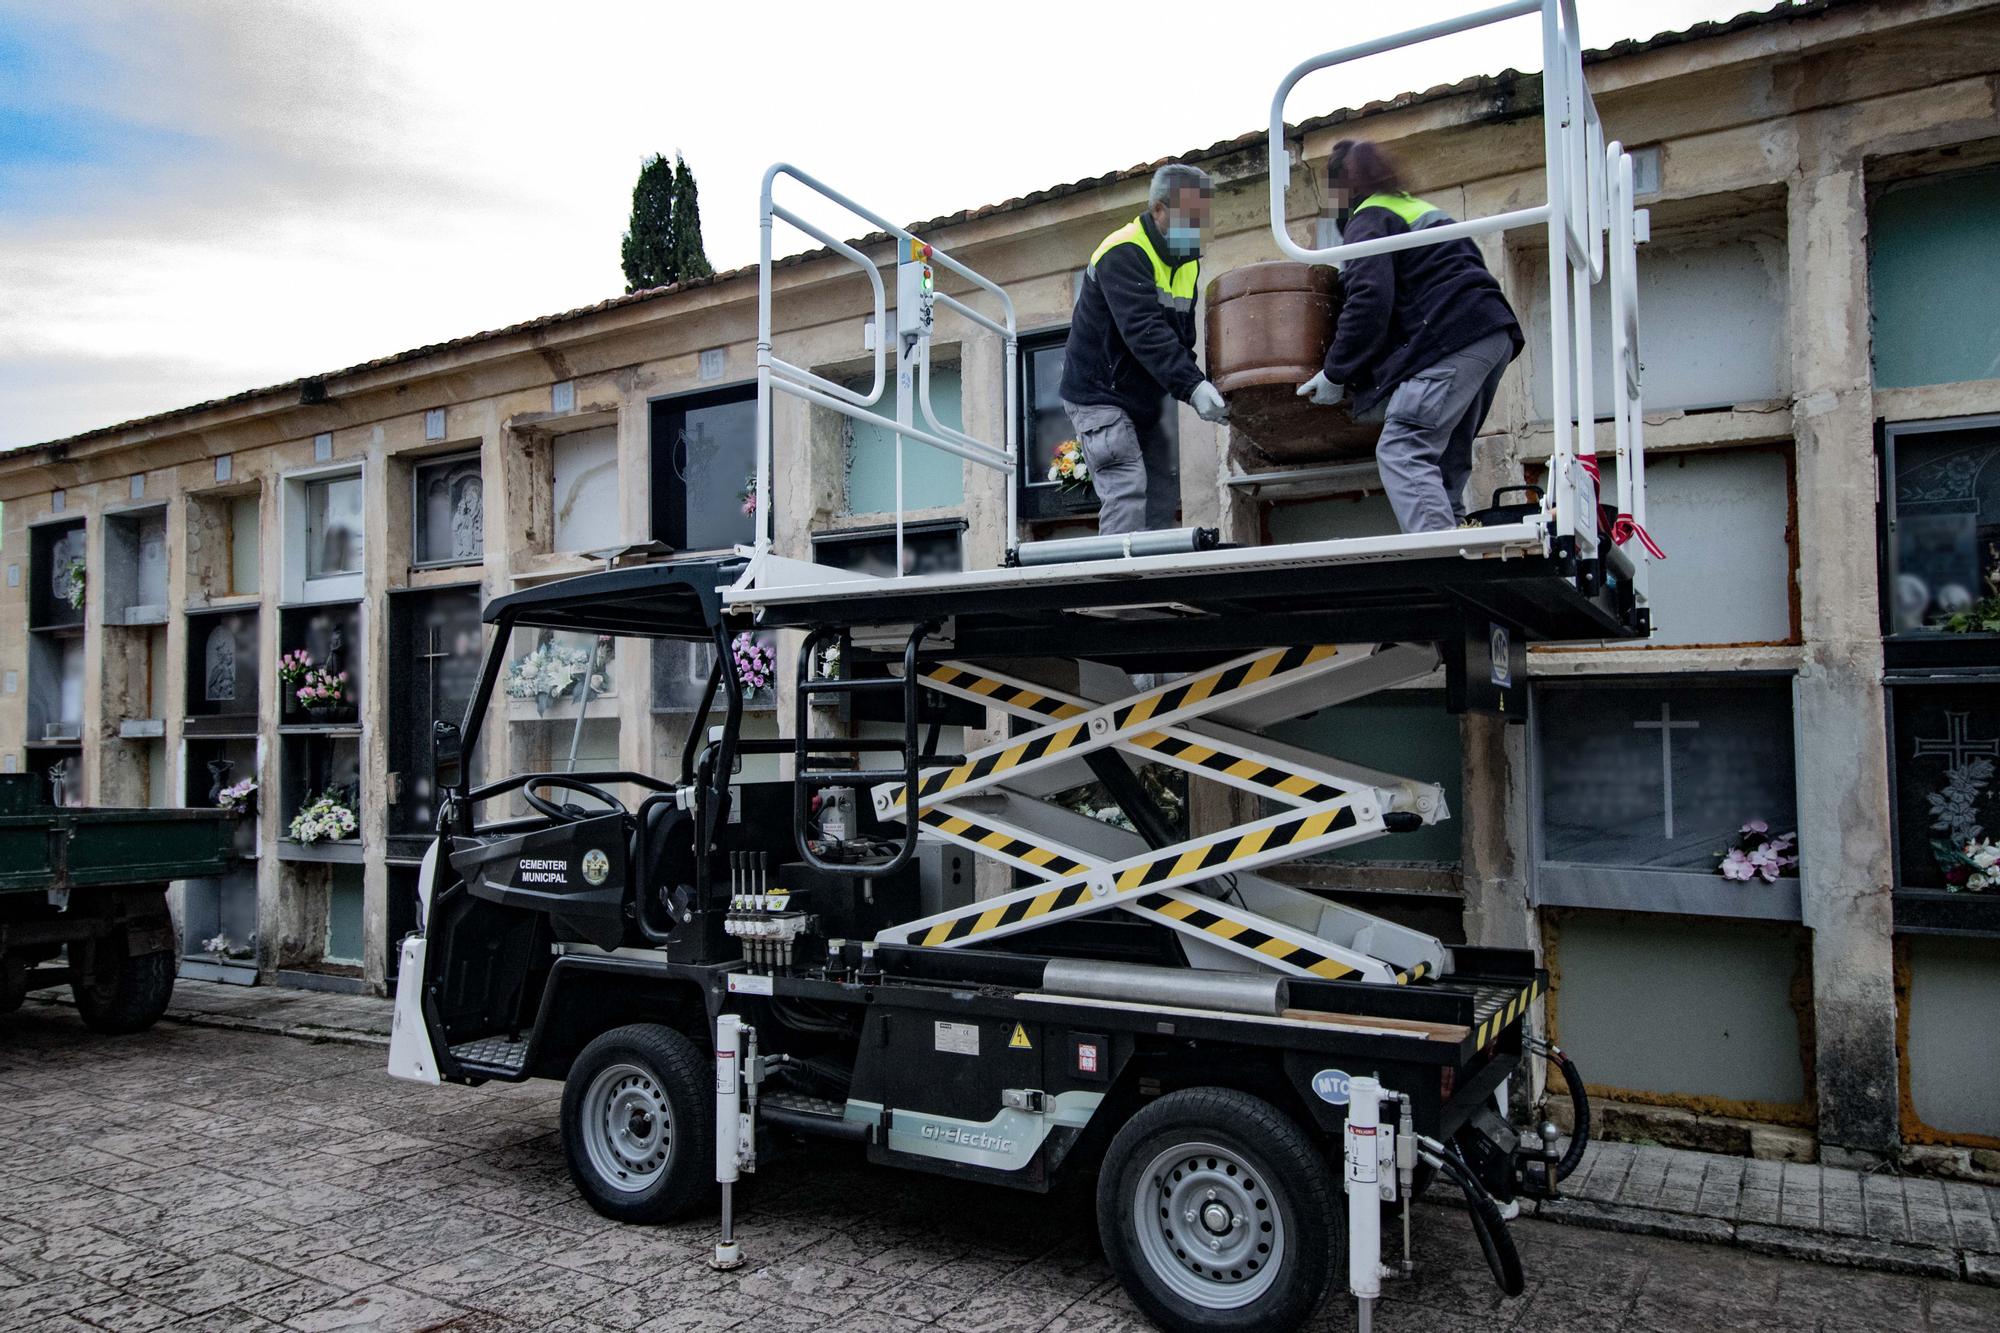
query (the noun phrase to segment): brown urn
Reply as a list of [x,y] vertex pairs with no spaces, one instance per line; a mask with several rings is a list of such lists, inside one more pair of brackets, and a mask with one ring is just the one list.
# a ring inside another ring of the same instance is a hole
[[1320,407],[1297,397],[1296,389],[1320,371],[1334,332],[1340,301],[1338,276],[1332,267],[1276,260],[1244,266],[1218,276],[1206,289],[1206,357],[1211,380],[1230,403],[1232,429],[1277,463],[1337,462],[1371,457],[1381,427],[1354,423],[1346,406]]

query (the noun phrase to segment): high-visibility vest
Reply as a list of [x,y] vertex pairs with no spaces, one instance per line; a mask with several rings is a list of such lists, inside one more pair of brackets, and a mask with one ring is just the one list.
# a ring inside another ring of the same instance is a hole
[[1375,193],[1362,201],[1354,211],[1370,207],[1382,207],[1399,216],[1408,227],[1415,228],[1422,217],[1441,211],[1428,202],[1406,193]]
[[1143,215],[1109,234],[1092,253],[1087,271],[1094,279],[1097,262],[1114,247],[1128,243],[1137,245],[1150,261],[1160,303],[1178,310],[1192,310],[1198,288],[1199,258],[1190,259],[1177,266],[1169,265],[1156,250],[1142,222]]

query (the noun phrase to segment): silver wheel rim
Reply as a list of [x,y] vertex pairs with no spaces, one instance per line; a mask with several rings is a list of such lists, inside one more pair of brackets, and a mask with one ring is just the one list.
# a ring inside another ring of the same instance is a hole
[[1238,1309],[1255,1301],[1271,1289],[1284,1256],[1285,1228],[1266,1177],[1233,1151],[1210,1142],[1186,1142],[1161,1151],[1142,1171],[1133,1192],[1133,1217],[1140,1250],[1159,1282],[1190,1303],[1211,1310]]
[[580,1131],[586,1153],[596,1174],[606,1185],[621,1192],[634,1193],[645,1191],[661,1177],[671,1159],[673,1146],[671,1113],[659,1082],[649,1070],[631,1063],[619,1063],[606,1067],[592,1079],[583,1097]]

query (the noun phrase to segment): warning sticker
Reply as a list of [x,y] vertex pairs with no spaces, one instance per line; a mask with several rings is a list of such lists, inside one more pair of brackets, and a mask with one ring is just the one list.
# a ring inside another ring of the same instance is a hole
[[935,1025],[935,1049],[940,1052],[977,1056],[979,1052],[979,1030],[977,1024],[966,1024],[937,1021]]
[[1008,1043],[1009,1049],[1032,1050],[1032,1044],[1022,1024],[1017,1022]]

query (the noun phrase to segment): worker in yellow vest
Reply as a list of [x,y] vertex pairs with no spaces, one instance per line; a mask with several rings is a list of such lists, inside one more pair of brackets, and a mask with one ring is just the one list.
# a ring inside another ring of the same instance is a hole
[[[1473,241],[1463,239],[1346,261],[1341,271],[1342,307],[1323,369],[1297,391],[1317,404],[1333,405],[1348,397],[1355,420],[1385,423],[1376,451],[1383,484],[1403,532],[1455,529],[1465,518],[1464,490],[1471,471],[1473,442],[1490,410],[1502,376],[1525,343],[1516,316]],[[1394,168],[1375,144],[1343,139],[1330,151],[1326,178],[1341,242],[1356,243],[1447,224],[1454,219],[1435,206],[1404,191]]]
[[1211,210],[1212,186],[1208,173],[1187,164],[1168,164],[1153,173],[1147,210],[1106,237],[1093,253],[1073,306],[1060,392],[1100,500],[1099,532],[1117,533],[1173,527],[1179,507],[1176,437],[1163,416],[1167,396],[1188,402],[1204,420],[1226,420],[1228,407],[1194,357],[1200,251]]

